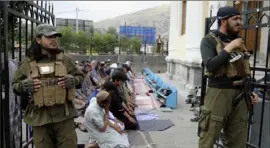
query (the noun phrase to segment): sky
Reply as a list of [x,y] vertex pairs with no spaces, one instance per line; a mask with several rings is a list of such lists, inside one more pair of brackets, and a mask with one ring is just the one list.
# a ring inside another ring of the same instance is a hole
[[78,16],[79,19],[93,20],[94,22],[114,17],[125,14],[134,12],[145,9],[150,8],[164,4],[167,4],[171,2],[169,1],[53,1],[54,7],[54,13],[57,19],[58,18],[76,18],[76,7],[79,9]]

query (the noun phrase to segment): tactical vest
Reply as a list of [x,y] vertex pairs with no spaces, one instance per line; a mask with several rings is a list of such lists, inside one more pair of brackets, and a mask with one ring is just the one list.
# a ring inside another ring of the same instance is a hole
[[34,106],[35,105],[39,107],[46,106],[51,106],[59,104],[64,104],[66,101],[66,99],[70,100],[74,100],[76,91],[74,88],[70,89],[63,88],[58,85],[58,78],[67,76],[67,70],[63,63],[64,53],[60,53],[56,55],[56,59],[55,62],[47,63],[37,63],[36,60],[30,60],[30,77],[33,79],[38,78],[41,82],[41,88],[37,89],[38,90],[33,93]]
[[[244,78],[248,75],[250,75],[250,69],[249,62],[249,58],[243,58],[245,59],[240,59],[232,63],[228,62],[220,67],[215,73],[211,73],[206,70],[206,67],[205,70],[205,75],[213,77],[217,77],[225,75],[227,75],[228,78],[239,77],[239,76],[243,78]],[[220,38],[216,36],[212,33],[209,34],[209,35],[215,38],[216,42],[217,42],[216,49],[217,53],[219,54],[221,51],[228,43],[222,42]],[[242,48],[237,48],[232,51],[236,53],[243,52],[244,52],[244,49]]]

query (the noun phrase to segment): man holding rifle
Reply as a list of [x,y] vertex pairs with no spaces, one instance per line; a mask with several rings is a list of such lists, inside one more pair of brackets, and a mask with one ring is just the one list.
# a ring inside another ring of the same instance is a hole
[[258,95],[252,92],[251,84],[249,60],[250,54],[245,48],[243,40],[239,35],[241,24],[241,17],[239,12],[236,8],[227,6],[219,9],[217,13],[218,26],[218,30],[211,32],[202,39],[201,44],[201,55],[206,69],[205,73],[208,77],[208,85],[205,96],[204,105],[202,109],[199,121],[200,134],[199,135],[199,148],[212,148],[216,140],[220,135],[222,129],[224,130],[225,140],[225,148],[244,148],[246,143],[248,128],[248,113],[252,108],[252,104],[256,104],[258,101]]

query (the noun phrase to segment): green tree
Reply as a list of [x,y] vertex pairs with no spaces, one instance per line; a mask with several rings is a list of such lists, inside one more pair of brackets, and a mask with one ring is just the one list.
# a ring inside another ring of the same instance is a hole
[[108,27],[107,32],[107,33],[115,36],[115,38],[118,38],[118,34],[116,28],[114,27],[110,27],[112,26]]
[[89,38],[86,33],[82,31],[77,31],[79,32],[75,35],[76,43],[76,44],[78,48],[78,50],[86,50],[87,47],[88,49],[89,45]]
[[107,33],[103,35],[103,39],[105,44],[104,52],[106,53],[110,52],[114,53],[114,48],[118,45],[118,41],[116,37],[112,34]]
[[90,30],[86,30],[85,33],[87,37],[89,37],[93,36],[94,32],[94,29],[92,25],[89,29]]
[[139,53],[140,53],[141,45],[142,47],[142,42],[140,38],[136,37],[135,37],[131,39],[130,38],[129,44],[130,48],[129,48],[132,52]]
[[62,33],[62,37],[60,39],[59,37],[60,45],[60,46],[64,48],[64,49],[69,51],[73,51],[77,48],[78,48],[76,44],[76,39],[75,41],[76,34],[73,32],[72,27],[61,27],[60,29],[60,33]]
[[101,33],[97,32],[96,34],[95,32],[92,38],[92,49],[95,51],[99,52],[104,50],[105,43],[104,42],[103,37]]
[[124,52],[128,51],[129,45],[130,45],[129,40],[126,36],[122,36],[121,39],[120,43],[121,42],[120,48],[121,46],[121,51],[125,51]]

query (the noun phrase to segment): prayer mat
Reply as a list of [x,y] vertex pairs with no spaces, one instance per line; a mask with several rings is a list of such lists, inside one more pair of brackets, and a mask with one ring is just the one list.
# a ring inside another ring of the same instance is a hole
[[163,131],[175,125],[176,124],[172,123],[172,121],[168,119],[169,120],[146,120],[138,121],[139,130],[144,131]]
[[159,117],[155,112],[153,109],[141,109],[139,108],[135,110],[135,114],[136,118],[138,121],[145,120],[155,120],[159,119]]
[[146,144],[144,139],[140,132],[136,131],[128,131],[127,134],[128,132],[128,137],[130,145],[132,146],[145,145]]

